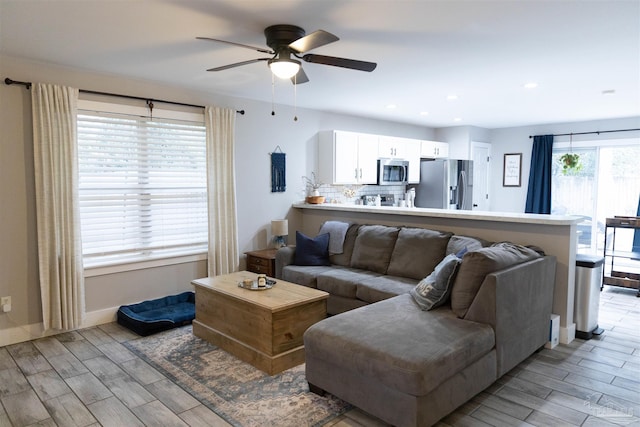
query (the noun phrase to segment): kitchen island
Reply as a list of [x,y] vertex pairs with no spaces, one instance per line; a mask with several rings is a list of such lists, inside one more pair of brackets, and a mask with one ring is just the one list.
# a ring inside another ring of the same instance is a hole
[[575,261],[577,241],[576,225],[581,219],[576,216],[531,214],[500,212],[447,210],[442,209],[410,208],[345,204],[313,204],[299,203],[293,205],[289,218],[291,230],[299,230],[308,235],[315,236],[324,221],[330,220],[398,226],[408,226],[428,228],[479,237],[493,242],[508,241],[525,245],[534,245],[540,247],[549,255],[554,255],[557,259],[556,281],[554,294],[553,313],[560,315],[560,343],[570,343],[575,338],[575,325],[573,321],[575,276]]

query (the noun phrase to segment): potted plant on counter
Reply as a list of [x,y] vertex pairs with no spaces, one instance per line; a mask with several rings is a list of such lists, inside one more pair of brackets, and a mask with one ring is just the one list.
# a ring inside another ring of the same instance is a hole
[[303,176],[303,181],[304,179],[306,183],[307,193],[306,202],[313,204],[319,204],[324,203],[325,197],[320,195],[319,190],[323,183],[317,179],[315,172],[311,172],[312,177],[308,178],[307,176]]

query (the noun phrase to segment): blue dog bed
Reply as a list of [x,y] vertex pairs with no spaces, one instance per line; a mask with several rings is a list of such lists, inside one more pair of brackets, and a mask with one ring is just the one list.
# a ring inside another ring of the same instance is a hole
[[133,331],[142,336],[145,336],[191,323],[195,316],[195,292],[185,292],[177,295],[172,295],[161,298],[130,305],[124,305],[120,307],[117,313],[117,322],[121,325]]

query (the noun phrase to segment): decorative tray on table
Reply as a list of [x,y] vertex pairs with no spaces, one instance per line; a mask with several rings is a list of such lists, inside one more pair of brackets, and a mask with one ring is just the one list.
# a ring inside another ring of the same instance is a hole
[[276,281],[272,279],[267,279],[266,281],[266,285],[264,286],[258,286],[258,281],[253,279],[250,283],[246,283],[243,281],[238,282],[238,287],[254,291],[258,291],[265,290],[272,288],[276,283]]

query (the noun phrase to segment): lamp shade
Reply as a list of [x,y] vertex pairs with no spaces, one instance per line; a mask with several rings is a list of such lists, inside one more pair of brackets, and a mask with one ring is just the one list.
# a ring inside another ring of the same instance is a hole
[[280,220],[272,220],[271,223],[271,227],[272,235],[275,236],[287,236],[288,234],[288,220],[284,219]]
[[288,79],[292,77],[297,74],[300,68],[300,62],[296,60],[288,58],[289,59],[276,59],[272,59],[267,62],[272,72],[278,77],[282,79]]

